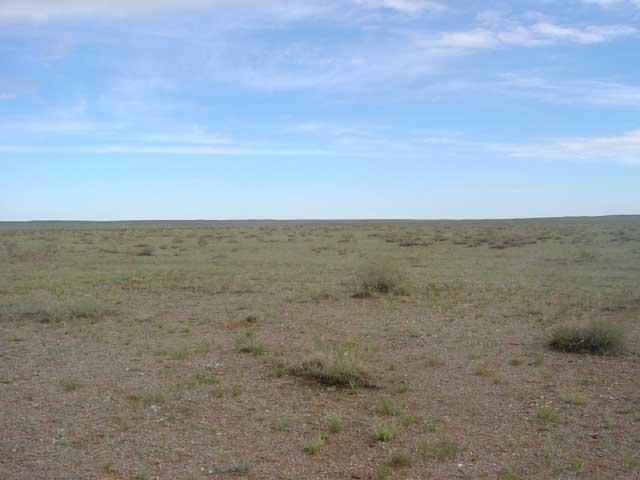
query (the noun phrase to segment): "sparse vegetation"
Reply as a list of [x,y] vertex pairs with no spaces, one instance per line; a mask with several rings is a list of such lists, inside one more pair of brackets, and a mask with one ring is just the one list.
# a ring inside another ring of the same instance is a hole
[[[7,478],[29,478],[39,472],[49,477],[170,478],[275,478],[283,475],[298,478],[439,478],[447,475],[496,477],[501,480],[574,477],[614,480],[635,475],[640,461],[632,445],[640,416],[636,370],[640,331],[634,323],[639,308],[637,274],[640,263],[640,222],[628,219],[587,220],[244,225],[148,226],[6,230],[0,223],[0,245],[13,244],[11,256],[0,246],[0,406],[5,447],[0,446],[0,463]],[[622,330],[626,346],[615,359],[606,354],[576,356],[552,351],[539,341],[560,322],[595,317]],[[359,264],[390,258],[402,278],[395,288],[366,290],[370,300],[350,297],[364,288],[352,281]],[[150,258],[136,256],[143,245],[156,245],[159,253]],[[582,249],[593,254],[575,256]]]

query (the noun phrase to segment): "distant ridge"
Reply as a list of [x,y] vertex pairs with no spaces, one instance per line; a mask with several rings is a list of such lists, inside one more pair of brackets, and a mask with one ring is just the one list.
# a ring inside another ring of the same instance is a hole
[[144,220],[110,221],[76,221],[54,220],[41,221],[37,220],[29,221],[0,221],[0,230],[33,229],[103,229],[126,228],[184,228],[272,226],[303,225],[348,225],[409,224],[420,225],[452,223],[484,224],[488,225],[525,222],[538,223],[575,223],[640,224],[640,215],[608,215],[602,216],[545,217],[501,219],[433,219],[429,220],[409,219],[291,219],[284,220],[268,219],[221,220]]

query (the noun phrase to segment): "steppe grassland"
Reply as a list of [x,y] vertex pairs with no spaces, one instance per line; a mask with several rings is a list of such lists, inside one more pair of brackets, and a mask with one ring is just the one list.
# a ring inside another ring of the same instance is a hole
[[[620,218],[519,221],[346,223],[179,226],[1,229],[0,236],[0,466],[4,478],[164,478],[195,479],[226,475],[260,479],[423,478],[637,478],[640,467],[640,384],[638,380],[640,328],[640,218]],[[585,325],[596,320],[623,333],[624,350],[613,355],[573,354],[548,348],[559,327]]]

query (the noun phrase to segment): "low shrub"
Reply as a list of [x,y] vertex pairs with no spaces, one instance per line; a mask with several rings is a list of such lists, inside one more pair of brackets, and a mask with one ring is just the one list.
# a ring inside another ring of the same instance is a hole
[[394,263],[390,260],[384,259],[370,262],[360,267],[355,274],[359,290],[357,296],[363,297],[375,294],[390,294],[388,293],[402,294],[406,294],[406,278],[404,272]]
[[595,321],[587,325],[579,326],[562,326],[554,331],[548,342],[548,346],[552,349],[565,352],[578,353],[585,353],[605,355],[618,354],[624,350],[624,332],[618,325],[603,321]]

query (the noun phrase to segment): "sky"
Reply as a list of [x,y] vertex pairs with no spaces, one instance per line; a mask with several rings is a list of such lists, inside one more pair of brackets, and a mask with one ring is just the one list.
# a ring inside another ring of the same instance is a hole
[[525,0],[519,1],[361,0],[0,0],[0,220],[50,220],[331,218],[500,218],[621,214],[640,214],[640,0]]

